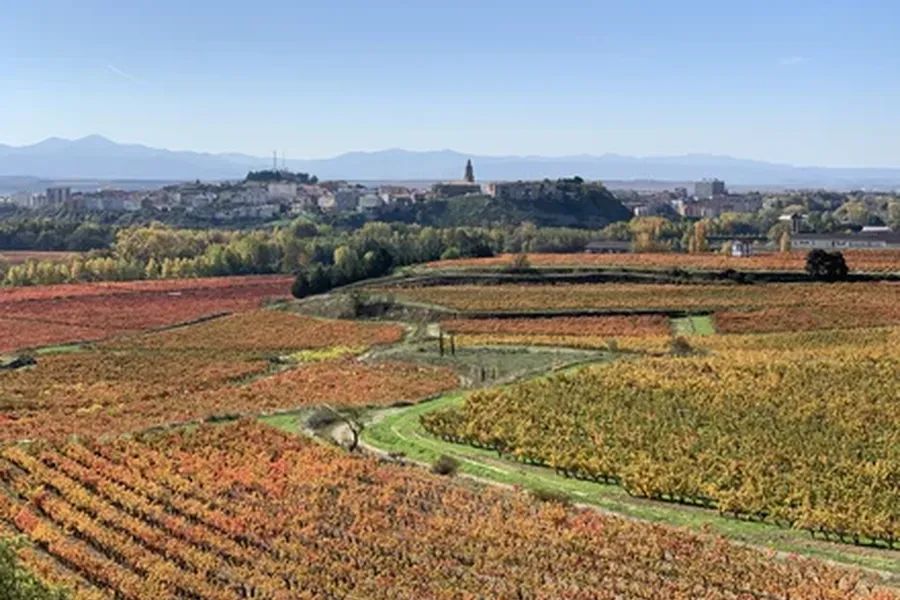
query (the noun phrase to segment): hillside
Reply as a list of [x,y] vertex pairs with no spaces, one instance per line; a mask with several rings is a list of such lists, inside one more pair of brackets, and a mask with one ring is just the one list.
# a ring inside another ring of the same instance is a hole
[[516,225],[527,221],[542,226],[561,226],[591,228],[602,227],[612,222],[630,219],[631,213],[602,185],[582,183],[579,179],[561,180],[556,184],[566,191],[562,198],[545,197],[532,200],[499,199],[484,195],[465,196],[441,200],[436,200],[407,207],[395,207],[380,217],[381,220],[406,222],[439,227],[505,225]]

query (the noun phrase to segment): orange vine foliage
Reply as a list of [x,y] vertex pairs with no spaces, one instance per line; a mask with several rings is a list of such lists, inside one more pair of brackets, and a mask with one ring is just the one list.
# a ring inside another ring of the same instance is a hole
[[78,341],[103,339],[115,334],[130,333],[177,324],[220,313],[241,311],[259,307],[265,300],[289,296],[291,278],[279,275],[199,279],[104,283],[68,284],[0,289],[0,353],[24,348]]
[[[287,349],[319,348],[331,343],[346,343],[358,348],[398,340],[403,331],[397,326],[319,320],[283,312],[258,311],[192,325],[181,329],[112,340],[80,352],[40,356],[35,367],[0,372],[0,441],[41,438],[59,438],[74,434],[114,434],[215,416],[285,409],[308,405],[312,400],[351,404],[381,404],[396,400],[414,400],[444,388],[448,380],[447,372],[419,370],[407,365],[363,365],[355,361],[334,361],[317,364],[294,366],[276,360]],[[265,376],[285,368],[289,369],[268,380]]]
[[458,387],[460,378],[450,369],[398,362],[366,363],[351,359],[331,361],[313,363],[268,377],[259,379],[245,386],[213,391],[210,395],[219,397],[219,401],[233,406],[256,406],[270,408],[332,404],[342,406],[376,406],[418,401]]
[[[182,351],[194,349],[221,352],[246,352],[260,351],[269,353],[305,349],[319,349],[340,346],[365,347],[399,342],[403,336],[404,330],[400,325],[367,323],[344,320],[321,319],[278,310],[255,310],[161,332],[128,338],[121,342],[124,349],[150,349],[158,351]],[[102,345],[111,348],[119,348],[119,342],[114,340]]]
[[60,565],[47,575],[86,594],[135,600],[150,598],[268,599],[357,598],[493,598],[654,599],[815,598],[825,600],[892,599],[894,594],[876,590],[851,572],[796,558],[781,560],[755,550],[661,526],[638,523],[529,499],[514,492],[486,489],[347,454],[251,422],[100,444],[91,442],[37,448],[7,447],[0,458],[0,519],[24,534]]
[[892,282],[867,282],[833,284],[805,283],[750,285],[711,284],[705,285],[651,284],[487,285],[437,286],[399,289],[392,292],[401,298],[444,306],[463,311],[496,312],[561,310],[662,311],[717,312],[717,329],[725,333],[766,332],[786,330],[885,326],[900,323],[900,284]]
[[[680,268],[684,269],[721,271],[731,269],[742,271],[803,271],[805,267],[806,252],[795,251],[790,253],[769,253],[746,257],[734,257],[710,253],[684,254],[680,253],[580,254],[527,254],[528,264],[537,267],[622,267],[660,269]],[[843,254],[851,272],[867,272],[884,273],[900,271],[900,250],[845,250]],[[515,256],[507,254],[486,258],[471,258],[430,262],[427,266],[434,269],[463,268],[484,268],[508,266]]]
[[590,337],[615,336],[641,337],[646,336],[667,336],[671,329],[667,318],[660,315],[637,315],[630,316],[574,317],[542,318],[451,319],[441,322],[443,328],[446,332],[465,334],[518,335],[533,335],[586,336]]

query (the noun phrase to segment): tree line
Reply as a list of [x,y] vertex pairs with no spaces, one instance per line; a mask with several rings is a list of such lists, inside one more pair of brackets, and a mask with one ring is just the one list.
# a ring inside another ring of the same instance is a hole
[[325,281],[337,285],[385,273],[394,267],[445,258],[489,256],[500,252],[579,252],[596,234],[589,231],[551,228],[540,229],[531,224],[502,228],[435,228],[412,225],[372,222],[350,232],[298,219],[286,226],[246,231],[178,229],[160,224],[123,228],[113,231],[109,245],[64,261],[34,260],[18,265],[0,266],[0,281],[6,285],[25,285],[88,281],[108,281],[281,273],[303,275],[312,289],[320,289]]
[[0,221],[0,249],[9,250],[70,251],[85,251],[106,248],[113,242],[115,235],[115,228],[109,225],[89,221],[45,218],[27,218],[4,221]]
[[[528,221],[517,226],[435,228],[413,224],[370,222],[350,231],[298,218],[284,226],[245,230],[176,228],[158,223],[120,228],[92,222],[79,223],[36,220],[0,223],[0,249],[23,250],[77,250],[83,254],[67,260],[31,260],[19,265],[0,265],[0,284],[13,286],[88,281],[111,281],[282,273],[299,275],[296,290],[302,295],[385,274],[395,267],[441,259],[489,256],[500,253],[555,252],[582,252],[588,242],[598,239],[630,241],[635,252],[709,251],[708,236],[740,235],[741,227],[728,214],[718,219],[678,222],[659,217],[638,217],[597,230],[536,226]],[[779,228],[770,233],[782,251],[790,250],[790,232]],[[829,278],[841,279],[840,268]]]

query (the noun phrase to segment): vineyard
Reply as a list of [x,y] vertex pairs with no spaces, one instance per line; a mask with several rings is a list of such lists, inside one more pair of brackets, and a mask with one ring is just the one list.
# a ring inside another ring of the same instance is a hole
[[[840,562],[900,573],[889,553],[900,546],[900,283],[709,285],[635,284],[440,286],[391,290],[402,299],[449,306],[460,314],[409,312],[405,323],[318,318],[306,305],[261,306],[286,294],[286,277],[265,277],[68,285],[0,290],[0,351],[23,350],[34,360],[0,369],[0,537],[21,536],[20,561],[43,581],[66,586],[78,600],[144,599],[453,598],[893,599],[893,592],[875,589],[870,578],[823,562],[765,554],[753,544],[784,551],[787,546],[734,536],[748,547],[727,542],[698,527],[675,529],[569,506],[569,496],[516,480],[518,466],[548,474],[558,481],[608,489],[658,511],[660,499],[679,514],[664,521],[681,524],[686,510],[721,515],[811,531],[816,539],[782,528],[819,548],[835,541],[867,545],[872,557],[828,552]],[[479,454],[485,478],[534,491],[536,495],[441,477],[399,460],[407,444],[435,444]],[[382,424],[400,445],[378,459],[333,447],[342,426]],[[326,405],[351,416],[333,428],[310,425]],[[675,322],[704,322],[703,331],[689,329],[682,351],[674,351]],[[390,416],[402,415],[418,429],[395,430]],[[477,387],[465,397],[449,391]]]
[[465,312],[568,311],[590,310],[603,311],[659,311],[716,312],[716,329],[723,333],[773,332],[778,331],[887,326],[900,322],[900,283],[776,284],[748,286],[716,284],[703,285],[653,284],[611,284],[540,285],[466,285],[411,288],[395,291],[401,299],[438,305]]
[[146,335],[126,338],[121,343],[115,340],[102,344],[101,347],[163,351],[185,351],[192,350],[226,352],[254,352],[272,353],[303,349],[321,349],[339,346],[355,346],[364,348],[374,345],[395,343],[401,340],[404,332],[401,326],[393,324],[379,324],[311,318],[284,311],[270,310],[254,310],[184,327]]
[[242,277],[184,280],[168,280],[115,283],[68,284],[48,286],[0,289],[0,352],[53,344],[103,339],[109,336],[168,326],[226,312],[243,311],[259,307],[266,300],[286,297],[291,279],[282,276]]
[[585,350],[608,350],[633,353],[660,353],[667,352],[671,345],[672,339],[671,335],[659,336],[629,336],[615,337],[592,335],[529,334],[475,334],[455,335],[454,342],[461,347],[500,346],[521,346],[556,347]]
[[667,336],[670,330],[669,319],[659,315],[633,316],[575,317],[521,319],[454,319],[442,321],[443,331],[459,334],[578,336],[614,337],[621,336],[633,337],[652,336]]
[[[527,254],[528,264],[536,267],[599,268],[676,269],[723,271],[729,269],[744,271],[804,271],[806,252],[797,251],[789,253],[777,253],[761,254],[748,257],[735,257],[709,253],[688,254],[678,253],[594,254]],[[845,250],[843,253],[851,272],[868,273],[892,273],[900,271],[900,250]],[[496,268],[511,265],[514,255],[501,255],[492,257],[435,261],[426,266],[431,269],[480,268]]]
[[801,559],[778,560],[757,551],[655,525],[638,523],[530,499],[522,495],[444,481],[414,469],[381,464],[372,459],[356,457],[255,424],[243,423],[99,444],[92,442],[5,448],[0,465],[0,520],[48,553],[22,553],[26,564],[45,578],[75,590],[77,598],[215,598],[541,598],[750,599],[796,598],[889,600],[894,595],[873,589],[849,572]]
[[298,407],[326,401],[358,405],[381,404],[398,399],[412,400],[436,393],[456,383],[450,372],[407,365],[379,365],[341,359],[309,364],[284,364],[280,355],[291,350],[349,345],[358,349],[399,340],[403,330],[398,326],[322,320],[276,311],[255,311],[164,332],[117,338],[74,352],[43,355],[32,368],[0,372],[0,439],[7,441],[40,438],[58,439],[74,434],[113,434],[214,416],[263,412]]
[[735,342],[722,335],[717,354],[686,358],[665,357],[619,362],[470,395],[462,407],[423,416],[425,428],[444,438],[490,448],[522,461],[543,464],[571,476],[620,483],[631,495],[715,507],[722,513],[807,529],[826,538],[896,547],[900,537],[900,396],[900,332],[896,329],[844,336],[845,345],[837,345],[834,333],[806,334],[780,353],[771,350],[785,339]]

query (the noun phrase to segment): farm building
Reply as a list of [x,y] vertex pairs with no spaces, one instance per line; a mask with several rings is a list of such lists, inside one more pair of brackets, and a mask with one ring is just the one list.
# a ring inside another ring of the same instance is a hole
[[796,249],[875,249],[879,250],[892,249],[900,249],[900,232],[890,231],[863,231],[858,233],[798,234],[792,237],[792,247]]
[[632,251],[632,246],[631,242],[610,240],[611,241],[600,240],[602,241],[593,241],[588,243],[585,248],[585,252],[591,254],[602,254],[627,253]]

